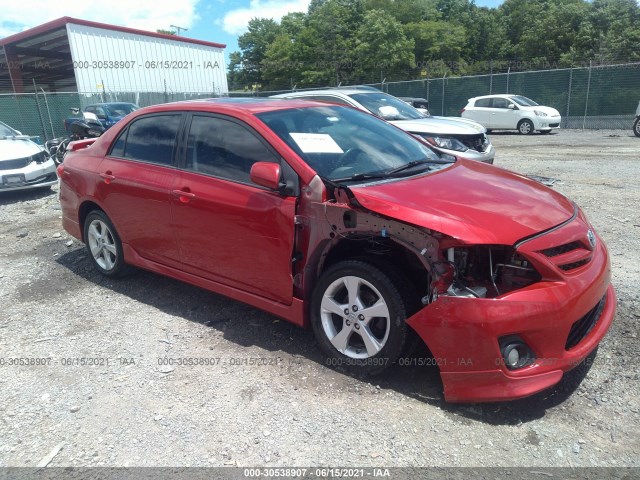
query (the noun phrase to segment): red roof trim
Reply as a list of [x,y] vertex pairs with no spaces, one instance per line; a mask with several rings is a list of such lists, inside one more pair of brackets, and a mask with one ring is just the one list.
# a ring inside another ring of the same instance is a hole
[[219,48],[226,48],[225,44],[214,43],[180,36],[176,36],[119,26],[68,17],[62,17],[57,19],[16,34],[10,36],[0,40],[0,46],[21,41],[36,36],[55,30],[70,24],[80,25],[127,33],[147,36],[212,47]]

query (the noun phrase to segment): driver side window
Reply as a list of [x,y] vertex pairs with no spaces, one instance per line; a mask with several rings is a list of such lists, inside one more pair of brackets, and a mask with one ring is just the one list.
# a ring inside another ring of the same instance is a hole
[[253,185],[250,179],[250,171],[253,164],[257,162],[279,162],[278,158],[263,144],[253,132],[235,122],[216,117],[200,115],[194,115],[191,122],[187,144],[186,161],[186,169],[192,171],[229,180]]

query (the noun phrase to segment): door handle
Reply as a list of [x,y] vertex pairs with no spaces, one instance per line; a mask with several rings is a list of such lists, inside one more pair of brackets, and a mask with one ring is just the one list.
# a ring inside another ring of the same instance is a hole
[[106,171],[108,172],[100,173],[100,177],[104,179],[104,183],[106,184],[110,184],[116,178],[112,173],[111,171]]
[[195,194],[185,189],[186,190],[173,190],[172,192],[173,196],[177,197],[181,203],[188,203],[192,200],[196,198]]

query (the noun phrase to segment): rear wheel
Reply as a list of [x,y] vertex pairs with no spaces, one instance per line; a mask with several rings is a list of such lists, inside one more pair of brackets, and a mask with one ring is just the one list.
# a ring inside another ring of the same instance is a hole
[[639,137],[640,137],[640,117],[637,117],[634,123],[634,128],[633,126],[634,134]]
[[526,119],[522,119],[518,125],[518,130],[520,134],[527,135],[532,134],[534,131],[534,126],[533,124],[530,120]]
[[378,374],[394,363],[402,351],[407,334],[406,318],[408,313],[404,301],[392,279],[394,275],[388,275],[378,268],[366,262],[352,260],[338,263],[326,271],[319,280],[314,291],[311,307],[311,319],[314,332],[320,346],[328,357],[327,364],[336,367],[342,367],[355,373]]
[[112,223],[104,212],[97,210],[93,210],[86,218],[84,225],[84,237],[87,251],[96,269],[105,276],[113,277],[124,273],[126,265],[125,266],[122,244],[118,235]]

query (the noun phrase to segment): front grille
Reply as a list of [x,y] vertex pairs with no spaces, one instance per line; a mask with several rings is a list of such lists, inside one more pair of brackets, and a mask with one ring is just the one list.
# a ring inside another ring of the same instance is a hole
[[559,265],[559,268],[565,271],[568,271],[573,270],[582,266],[588,263],[590,259],[591,258],[586,258],[588,259],[583,259],[579,261],[569,263],[561,265]]
[[579,241],[573,241],[568,243],[553,247],[548,248],[540,251],[543,254],[558,268],[566,272],[569,272],[589,263],[592,257],[593,251],[585,247],[585,244]]
[[606,303],[606,294],[594,308],[572,325],[570,332],[565,345],[565,350],[570,350],[579,344],[589,333],[597,323],[601,316]]
[[554,247],[543,250],[542,251],[543,254],[548,257],[553,257],[581,248],[581,242],[575,241],[555,247]]
[[488,146],[488,142],[485,134],[480,134],[476,135],[469,135],[454,137],[461,142],[470,149],[475,150],[479,152],[484,152]]
[[10,170],[23,168],[29,165],[32,161],[31,157],[26,157],[24,158],[9,160],[0,161],[0,170]]

